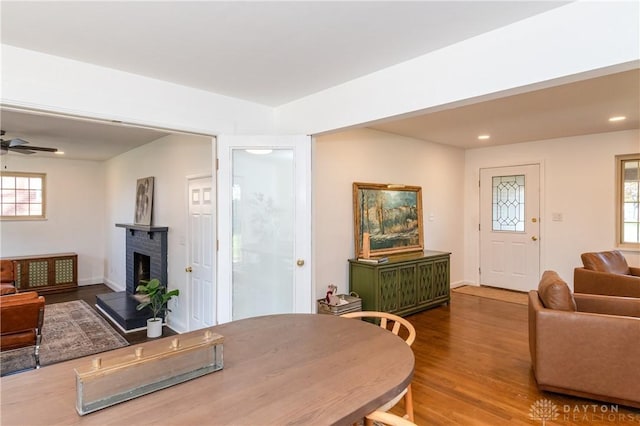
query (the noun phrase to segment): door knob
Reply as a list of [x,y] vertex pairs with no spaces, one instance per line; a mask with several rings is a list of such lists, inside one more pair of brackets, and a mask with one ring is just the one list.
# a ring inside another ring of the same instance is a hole
[[305,261],[302,259],[298,259],[296,263],[298,267],[299,266],[300,267],[304,265]]
[[190,273],[192,272],[192,268],[193,267],[189,266],[185,268],[185,271]]
[[534,241],[537,241],[539,239],[535,236],[533,236],[530,238]]

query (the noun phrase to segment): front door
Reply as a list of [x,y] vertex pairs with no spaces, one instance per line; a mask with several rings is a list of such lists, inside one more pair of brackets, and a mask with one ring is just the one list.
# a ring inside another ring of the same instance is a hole
[[214,210],[214,192],[212,186],[212,177],[193,178],[188,180],[189,214],[188,233],[189,239],[189,262],[186,271],[189,294],[189,331],[215,325],[215,305],[214,266],[215,254],[214,233],[215,229]]
[[218,140],[219,182],[218,194],[219,218],[218,319],[220,323],[255,316],[280,313],[310,313],[312,309],[311,268],[310,259],[311,247],[310,162],[311,142],[309,136],[220,136]]
[[540,219],[539,209],[540,173],[538,164],[484,169],[480,169],[480,283],[484,285],[522,291],[526,291],[537,288],[540,274]]

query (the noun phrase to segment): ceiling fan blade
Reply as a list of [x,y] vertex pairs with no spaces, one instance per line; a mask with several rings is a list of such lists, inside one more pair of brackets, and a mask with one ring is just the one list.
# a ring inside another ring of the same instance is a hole
[[30,150],[35,151],[52,152],[56,152],[59,150],[56,148],[43,147],[33,146],[15,146],[10,148],[17,150]]
[[10,146],[9,149],[16,152],[32,151],[28,153],[32,155],[35,151],[54,152],[58,151],[58,148],[49,148],[42,146],[33,146],[17,145],[15,146]]
[[[58,152],[58,148],[41,147],[28,145],[29,142],[20,138],[12,138],[8,140],[0,139],[1,143],[2,155],[6,154],[9,150],[20,153],[25,154],[33,154],[37,151],[46,152],[51,152],[53,153]],[[5,131],[1,131],[2,135],[4,135]]]
[[17,152],[23,154],[35,154],[35,151],[25,147],[21,147],[17,146],[19,147],[8,147],[10,148],[7,148],[13,152]]
[[30,143],[29,142],[19,138],[11,138],[9,142],[9,147],[14,147],[26,144]]

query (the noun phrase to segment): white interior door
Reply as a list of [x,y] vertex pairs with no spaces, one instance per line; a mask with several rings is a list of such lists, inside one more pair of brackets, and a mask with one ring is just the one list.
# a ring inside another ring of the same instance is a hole
[[540,206],[540,172],[538,164],[484,169],[480,169],[480,284],[522,291],[526,291],[537,288],[540,274]]
[[189,293],[189,329],[194,330],[215,325],[215,301],[214,270],[215,248],[214,233],[215,229],[214,210],[214,194],[211,176],[208,177],[189,179],[188,185],[189,201],[189,266],[187,266],[187,277]]
[[219,178],[218,196],[219,218],[218,319],[220,323],[255,316],[279,313],[312,313],[311,263],[310,153],[312,144],[309,136],[220,136],[218,140]]

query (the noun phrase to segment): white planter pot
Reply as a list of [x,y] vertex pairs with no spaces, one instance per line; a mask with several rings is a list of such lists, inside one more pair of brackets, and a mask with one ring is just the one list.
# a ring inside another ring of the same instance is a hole
[[147,320],[147,337],[152,338],[161,337],[162,335],[162,319],[160,318],[154,319],[152,318]]

